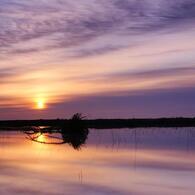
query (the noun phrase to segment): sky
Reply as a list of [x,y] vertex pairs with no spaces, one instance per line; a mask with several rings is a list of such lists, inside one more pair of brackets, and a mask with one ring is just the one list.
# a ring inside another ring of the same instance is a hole
[[64,0],[0,0],[0,119],[29,119],[52,118],[66,118],[77,112],[81,112],[89,118],[128,118],[135,117],[142,118],[171,117],[184,116],[188,117],[195,116],[195,76],[195,2],[191,0],[84,0],[80,1]]

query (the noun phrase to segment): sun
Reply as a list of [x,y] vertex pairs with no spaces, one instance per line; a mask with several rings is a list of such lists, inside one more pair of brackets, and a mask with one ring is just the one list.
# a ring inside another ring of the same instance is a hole
[[36,108],[40,110],[45,109],[46,105],[45,107],[45,101],[42,99],[38,99],[36,103]]

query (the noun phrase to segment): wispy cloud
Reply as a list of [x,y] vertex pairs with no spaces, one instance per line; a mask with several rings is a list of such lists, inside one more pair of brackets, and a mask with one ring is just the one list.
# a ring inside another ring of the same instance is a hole
[[[176,4],[174,0],[159,0],[155,1],[147,0],[138,1],[132,0],[125,0],[121,1],[117,0],[102,1],[92,0],[85,0],[80,3],[73,2],[69,0],[60,1],[58,0],[40,1],[34,0],[30,2],[15,0],[9,0],[5,1],[1,1],[1,7],[0,11],[1,19],[0,42],[1,52],[25,53],[42,49],[44,50],[58,47],[61,48],[67,48],[77,46],[94,39],[110,34],[114,34],[118,36],[118,40],[114,46],[110,48],[111,52],[113,47],[119,46],[121,39],[131,39],[130,35],[141,34],[165,28],[172,27],[177,24],[183,24],[183,20],[195,19],[195,3],[189,0],[185,1],[178,0]],[[38,39],[43,37],[45,40],[45,45],[35,45],[31,47],[14,49],[15,45],[34,39]],[[84,52],[89,55],[94,54],[97,49],[94,44],[94,51]],[[108,48],[106,41],[104,47]]]

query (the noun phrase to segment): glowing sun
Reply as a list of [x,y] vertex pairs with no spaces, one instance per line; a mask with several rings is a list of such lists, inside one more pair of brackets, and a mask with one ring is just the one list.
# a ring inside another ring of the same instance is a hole
[[46,105],[45,107],[45,101],[42,99],[38,99],[36,103],[36,109],[43,110],[41,109],[45,109]]

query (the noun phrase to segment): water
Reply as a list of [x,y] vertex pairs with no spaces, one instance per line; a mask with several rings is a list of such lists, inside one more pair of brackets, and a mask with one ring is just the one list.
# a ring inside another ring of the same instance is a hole
[[[23,133],[18,131],[10,132],[1,132],[0,137],[0,194],[6,195],[15,194],[34,194],[57,195],[75,195],[79,194],[92,195],[143,195],[189,195],[193,195],[195,191],[194,179],[195,179],[195,128],[163,129],[152,128],[152,129],[94,130],[90,130],[85,145],[76,151],[70,144],[49,145],[31,141]],[[39,141],[45,141],[49,138],[42,136]]]

